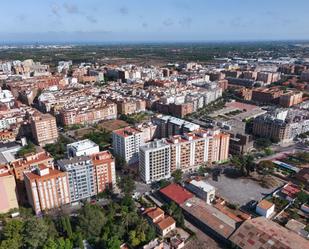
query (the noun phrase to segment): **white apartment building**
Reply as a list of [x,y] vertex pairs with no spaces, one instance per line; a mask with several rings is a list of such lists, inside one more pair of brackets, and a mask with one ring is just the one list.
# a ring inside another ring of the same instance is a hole
[[127,127],[125,128],[113,131],[112,136],[114,153],[118,156],[125,160],[128,164],[133,164],[138,162],[139,160],[139,147],[144,144],[143,132],[137,129],[131,127]]
[[170,162],[170,145],[163,140],[158,140],[146,144],[146,145],[140,147],[140,151],[139,170],[141,179],[148,184],[149,183],[160,180],[169,178],[171,177]]
[[89,156],[91,155],[99,152],[99,146],[95,143],[92,141],[88,139],[86,139],[84,140],[78,141],[67,145],[67,151],[68,157],[83,156]]

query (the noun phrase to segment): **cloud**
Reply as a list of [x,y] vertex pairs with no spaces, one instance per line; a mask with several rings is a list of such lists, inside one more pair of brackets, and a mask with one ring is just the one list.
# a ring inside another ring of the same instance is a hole
[[57,4],[52,4],[51,9],[52,14],[58,17],[60,16],[60,6]]
[[185,17],[179,20],[179,24],[184,28],[190,28],[190,27],[192,23],[192,18],[190,17]]
[[169,19],[165,19],[163,22],[163,25],[169,27],[167,26],[172,26],[174,23],[172,19],[168,18]]
[[27,18],[27,16],[23,14],[21,14],[17,16],[18,20],[21,22],[25,22]]
[[89,22],[93,23],[97,23],[98,21],[95,17],[91,16],[87,15],[89,16],[86,16],[86,18]]
[[64,3],[63,6],[67,13],[72,14],[76,14],[80,13],[79,9],[77,5],[73,4]]
[[120,14],[125,15],[127,15],[129,12],[127,7],[124,6],[119,9]]

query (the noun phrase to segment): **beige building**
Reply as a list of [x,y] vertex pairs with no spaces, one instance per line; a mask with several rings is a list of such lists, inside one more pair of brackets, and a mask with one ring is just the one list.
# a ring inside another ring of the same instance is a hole
[[9,168],[5,166],[0,166],[0,213],[6,213],[10,211],[10,210],[14,208],[18,208],[18,204],[16,191],[16,184],[14,176],[9,170]]
[[115,161],[115,160],[112,155],[109,151],[101,151],[103,152],[96,153],[91,155],[91,159],[94,166],[95,183],[97,190],[96,188],[97,193],[103,192],[106,188],[111,188],[115,187],[116,183]]
[[280,95],[279,104],[282,106],[287,108],[298,104],[302,102],[303,93],[301,92],[297,92],[291,91],[289,92],[281,96]]
[[171,146],[171,172],[175,171],[176,169],[180,169],[184,172],[194,170],[198,167],[204,163],[208,162],[209,158],[209,144],[210,136],[208,132],[201,130],[195,133],[187,133],[183,136],[177,135],[169,138],[167,141]]
[[31,123],[32,133],[35,140],[37,144],[41,146],[45,146],[47,144],[56,142],[58,137],[58,133],[57,129],[56,120],[52,115],[48,114],[43,114],[38,116],[34,116]]
[[228,160],[229,150],[229,146],[230,134],[222,132],[219,130],[214,130],[216,131],[212,131],[211,138],[209,144],[209,160],[208,158],[209,163],[216,162],[223,162],[227,160]]
[[66,172],[62,172],[58,170],[52,169],[43,165],[39,165],[34,171],[25,173],[25,177],[24,179],[27,192],[28,200],[36,214],[41,214],[42,211],[61,207],[62,205],[69,204],[70,202],[69,186],[67,174]]

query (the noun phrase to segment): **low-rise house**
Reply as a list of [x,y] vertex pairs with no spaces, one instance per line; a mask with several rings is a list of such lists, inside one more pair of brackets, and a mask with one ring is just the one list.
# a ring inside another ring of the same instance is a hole
[[298,193],[301,191],[299,187],[298,186],[294,184],[289,183],[287,184],[281,189],[280,194],[287,200],[291,202],[292,201],[296,198]]
[[161,236],[166,236],[168,233],[176,228],[176,224],[175,220],[171,217],[169,216],[165,216],[164,211],[161,209],[157,207],[153,208],[150,208],[145,210],[144,214],[145,214],[148,220],[149,220],[155,225],[158,232]]
[[272,203],[264,199],[265,200],[260,201],[256,207],[256,213],[261,214],[259,215],[266,217],[264,218],[268,218],[273,214],[275,207],[276,206]]
[[168,233],[176,228],[176,223],[174,219],[170,216],[167,216],[162,220],[156,223],[157,230],[158,230],[160,235],[162,236],[166,236]]

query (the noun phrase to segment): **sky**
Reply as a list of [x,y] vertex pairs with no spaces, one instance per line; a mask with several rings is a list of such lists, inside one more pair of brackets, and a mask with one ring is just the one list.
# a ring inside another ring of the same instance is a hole
[[177,41],[181,42],[194,41],[200,42],[207,41],[297,40],[309,40],[309,0],[174,0],[45,0],[2,0],[0,7],[0,42],[117,42],[158,42],[165,41],[172,42]]

